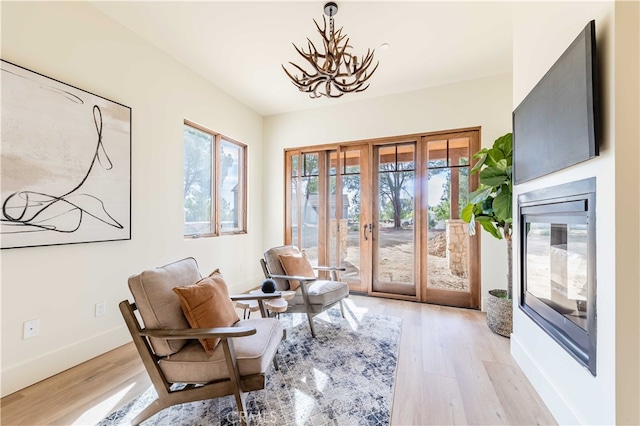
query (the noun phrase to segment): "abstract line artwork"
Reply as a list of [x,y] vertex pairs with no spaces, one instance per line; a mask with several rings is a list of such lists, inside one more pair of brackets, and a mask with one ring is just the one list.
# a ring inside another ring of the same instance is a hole
[[131,239],[131,108],[49,78],[3,60],[1,64],[1,163],[0,168],[1,184],[0,239],[2,249],[105,241],[126,240]]

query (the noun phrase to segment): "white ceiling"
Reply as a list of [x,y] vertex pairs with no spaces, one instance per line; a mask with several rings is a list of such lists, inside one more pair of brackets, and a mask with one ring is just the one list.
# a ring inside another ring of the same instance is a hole
[[[346,94],[340,99],[312,99],[297,90],[280,67],[290,61],[302,65],[304,60],[296,53],[291,43],[302,46],[308,36],[318,47],[320,38],[312,19],[322,21],[324,1],[296,1],[288,2],[266,1],[189,1],[91,2],[94,6],[264,116],[409,91],[459,81],[510,72],[512,65],[512,22],[510,4],[505,2],[463,1],[389,1],[338,1],[339,11],[335,18],[336,29],[342,27],[350,39],[354,54],[362,56],[368,48],[375,48],[380,65],[365,92]],[[383,42],[391,46],[385,50],[378,49]]]

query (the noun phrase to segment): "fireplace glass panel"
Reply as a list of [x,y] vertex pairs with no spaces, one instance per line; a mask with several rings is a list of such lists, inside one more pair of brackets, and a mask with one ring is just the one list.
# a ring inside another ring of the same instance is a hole
[[596,178],[590,178],[524,193],[518,196],[520,264],[519,275],[520,282],[519,307],[551,337],[596,377],[597,318],[596,307]]
[[587,298],[588,284],[587,280],[588,266],[587,227],[586,223],[541,223],[533,222],[528,224],[526,240],[527,252],[526,257],[527,291],[566,318],[584,330],[587,330]]

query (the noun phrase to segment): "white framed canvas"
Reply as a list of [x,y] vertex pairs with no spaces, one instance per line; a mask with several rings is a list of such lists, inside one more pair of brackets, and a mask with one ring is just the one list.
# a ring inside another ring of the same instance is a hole
[[2,60],[1,65],[1,183],[0,239],[2,249],[131,239],[131,108]]

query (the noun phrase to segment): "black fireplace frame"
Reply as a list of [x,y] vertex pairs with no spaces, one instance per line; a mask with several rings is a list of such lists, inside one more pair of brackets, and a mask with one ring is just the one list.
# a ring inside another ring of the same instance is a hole
[[[596,191],[596,178],[594,177],[525,193],[518,195],[519,231],[519,259],[520,263],[519,278],[520,282],[519,307],[539,326],[581,364],[587,368],[596,377],[597,316],[596,307],[596,220],[595,213]],[[527,292],[526,235],[526,216],[532,216],[558,219],[562,220],[563,215],[586,216],[587,236],[587,329],[583,329],[569,320],[532,294]]]

